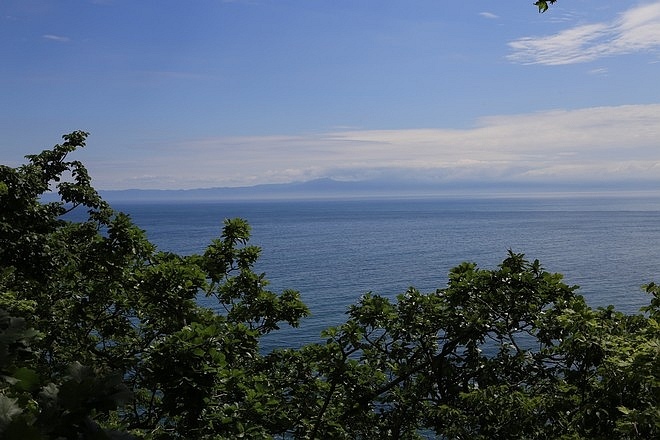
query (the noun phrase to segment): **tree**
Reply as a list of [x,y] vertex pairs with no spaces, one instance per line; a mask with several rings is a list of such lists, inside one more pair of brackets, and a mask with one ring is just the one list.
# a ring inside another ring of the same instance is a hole
[[[462,264],[451,271],[448,286],[428,295],[411,288],[394,302],[379,296],[367,294],[352,308],[346,323],[326,332],[327,344],[306,348],[307,359],[302,365],[314,365],[309,374],[324,385],[313,388],[318,395],[300,419],[310,419],[322,438],[418,438],[419,432],[437,434],[439,438],[501,439],[516,438],[656,438],[660,432],[659,391],[658,286],[652,285],[646,289],[655,296],[645,311],[648,315],[624,315],[611,308],[591,310],[573,288],[561,283],[561,275],[545,272],[537,261],[527,262],[522,255],[511,253],[497,270],[482,270],[473,264]],[[285,384],[290,390],[302,389],[298,399],[309,393],[311,386]]]
[[[439,438],[604,439],[659,438],[660,287],[649,283],[650,304],[638,314],[626,315],[611,307],[592,310],[574,288],[523,255],[511,252],[497,269],[482,269],[470,262],[452,269],[447,286],[429,294],[411,288],[394,300],[368,293],[349,309],[346,323],[322,333],[326,342],[265,353],[259,345],[260,338],[285,323],[296,327],[308,312],[296,291],[270,292],[265,275],[252,271],[261,250],[249,244],[250,226],[241,219],[225,220],[220,238],[213,240],[203,253],[187,256],[158,251],[126,215],[115,211],[98,196],[83,165],[66,157],[84,144],[88,133],[76,132],[64,136],[65,143],[28,157],[28,164],[15,168],[0,166],[0,436],[9,439],[100,438],[180,439],[264,438],[411,439],[435,435]],[[200,307],[198,299],[202,295],[217,301],[214,308]]]
[[[225,221],[221,239],[214,240],[202,255],[183,256],[157,251],[127,215],[113,211],[97,194],[82,163],[67,160],[68,154],[85,145],[87,133],[75,132],[64,136],[65,142],[39,154],[28,156],[28,164],[18,168],[0,167],[0,307],[8,312],[7,336],[12,338],[6,350],[24,352],[29,345],[30,360],[12,357],[3,367],[6,379],[1,382],[5,415],[0,417],[0,428],[8,433],[28,431],[37,438],[69,437],[72,432],[85,433],[90,425],[102,427],[107,435],[118,430],[144,438],[201,438],[210,425],[215,433],[230,436],[266,423],[270,415],[257,405],[267,405],[266,393],[253,395],[249,404],[243,395],[260,387],[258,339],[284,322],[296,326],[308,312],[295,291],[286,291],[279,295],[266,290],[267,279],[251,270],[261,251],[248,243],[250,229],[246,222],[238,219]],[[66,386],[79,399],[94,394],[103,405],[89,405],[90,401],[72,403],[76,411],[65,405],[50,405],[44,395],[64,397]],[[75,414],[66,433],[52,430],[52,420],[65,414]],[[216,298],[218,312],[198,305],[198,295]],[[59,200],[48,202],[41,201],[53,184]],[[116,391],[115,385],[125,388],[130,394]],[[233,417],[243,410],[243,417]]]

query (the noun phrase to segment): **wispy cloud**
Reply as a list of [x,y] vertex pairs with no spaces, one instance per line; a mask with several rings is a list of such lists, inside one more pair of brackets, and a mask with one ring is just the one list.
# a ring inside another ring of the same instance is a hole
[[52,41],[63,43],[69,42],[70,38],[63,36],[56,35],[50,34],[46,34],[42,36],[42,38],[47,40]]
[[594,75],[602,76],[607,75],[608,71],[608,69],[606,68],[601,68],[603,67],[599,68],[595,68],[588,71],[589,74]]
[[485,18],[490,19],[498,19],[499,17],[499,16],[493,13],[489,12],[481,12],[479,15]]
[[90,166],[101,188],[124,188],[136,185],[135,176],[161,176],[143,183],[149,187],[186,188],[205,186],[234,186],[294,181],[325,177],[352,179],[406,175],[421,179],[443,182],[470,180],[489,181],[533,181],[554,179],[580,181],[626,180],[644,178],[659,180],[660,150],[657,145],[660,134],[660,104],[549,111],[531,114],[494,116],[482,119],[471,129],[347,130],[286,136],[228,137],[184,140],[174,143],[143,146],[145,159],[114,165],[106,171]]
[[628,10],[621,14],[612,22],[597,23],[582,25],[567,29],[553,35],[545,36],[525,37],[509,43],[510,48],[514,51],[507,58],[515,63],[530,64],[560,65],[587,62],[606,57],[660,49],[660,2],[653,3],[635,7]]

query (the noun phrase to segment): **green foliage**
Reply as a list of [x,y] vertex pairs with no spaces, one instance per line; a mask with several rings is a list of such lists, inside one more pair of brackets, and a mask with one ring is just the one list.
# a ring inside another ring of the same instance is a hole
[[548,10],[549,9],[549,5],[553,4],[558,0],[539,0],[534,3],[534,5],[538,7],[540,13],[542,13]]
[[[658,335],[656,322],[641,315],[626,316],[611,309],[592,310],[574,293],[575,289],[562,284],[560,275],[545,272],[537,261],[529,264],[522,255],[510,254],[497,271],[481,270],[472,264],[464,264],[452,270],[448,287],[427,296],[411,288],[394,303],[382,297],[367,294],[350,311],[346,324],[326,332],[327,345],[317,348],[308,364],[315,365],[316,372],[330,387],[322,389],[316,403],[316,425],[326,429],[342,426],[340,433],[332,430],[332,437],[359,438],[414,438],[421,430],[453,438],[652,438],[658,434]],[[639,359],[633,370],[625,359]]]
[[65,373],[56,377],[47,377],[44,372],[33,368],[38,353],[32,347],[41,335],[27,326],[24,319],[9,316],[5,311],[0,310],[0,392],[0,431],[5,439],[22,439],[71,438],[79,436],[94,438],[131,438],[100,426],[94,419],[94,415],[114,410],[124,401],[129,398],[129,391],[119,375],[101,376],[95,371],[76,362],[71,364]]
[[[65,142],[39,154],[27,156],[28,163],[18,168],[0,166],[0,306],[7,311],[0,346],[4,360],[0,427],[3,437],[52,438],[90,435],[90,429],[107,434],[120,431],[136,437],[152,438],[231,437],[263,416],[264,408],[235,421],[232,412],[218,422],[217,407],[242,407],[247,390],[255,402],[270,400],[253,393],[254,383],[261,383],[259,337],[285,322],[296,326],[308,312],[296,291],[285,291],[281,296],[265,289],[268,280],[252,271],[260,250],[248,244],[250,227],[242,220],[225,220],[222,238],[214,241],[203,255],[182,256],[158,251],[127,215],[112,210],[93,189],[88,173],[80,162],[67,160],[68,154],[84,145],[88,133],[76,132],[64,136]],[[205,293],[219,301],[214,309],[201,307],[196,299]],[[52,188],[59,200],[52,202],[41,201]]]
[[[512,251],[496,269],[482,269],[473,263],[463,263],[450,271],[447,286],[427,294],[411,288],[393,300],[369,293],[348,309],[346,323],[323,332],[324,342],[264,353],[259,337],[277,330],[282,323],[297,327],[308,312],[296,291],[270,292],[265,275],[253,272],[261,250],[249,244],[250,226],[241,219],[225,220],[220,235],[200,254],[185,256],[159,251],[127,215],[112,210],[97,194],[82,163],[67,160],[67,155],[85,144],[86,132],[75,132],[64,137],[65,142],[28,159],[28,164],[18,168],[0,167],[0,437],[10,439],[96,438],[103,439],[212,439],[255,438],[411,439],[433,437],[453,439],[606,439],[660,438],[659,387],[660,287],[652,283],[644,287],[652,300],[639,314],[627,315],[610,308],[592,309],[562,277]],[[43,201],[48,190],[56,191],[57,202]],[[201,296],[214,307],[201,307]]]
[[[658,369],[657,286],[646,288],[656,297],[645,311],[651,316],[625,315],[612,308],[593,310],[558,275],[544,271],[538,261],[527,262],[522,255],[511,253],[497,270],[483,270],[468,262],[451,270],[448,287],[426,295],[411,288],[394,302],[368,293],[349,312],[349,319],[340,327],[326,330],[327,344],[305,350],[309,357],[305,364],[314,366],[310,376],[327,384],[326,388],[316,386],[317,400],[306,405],[317,430],[334,438],[413,438],[421,432],[433,432],[441,438],[655,438],[658,434]],[[309,393],[310,386],[295,385]]]

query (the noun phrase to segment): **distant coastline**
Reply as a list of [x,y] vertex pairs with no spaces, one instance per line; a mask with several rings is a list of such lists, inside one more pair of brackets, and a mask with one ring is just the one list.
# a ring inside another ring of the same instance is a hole
[[100,190],[101,195],[110,202],[206,201],[321,199],[390,198],[409,197],[477,197],[560,196],[639,195],[660,195],[660,185],[655,182],[617,182],[597,184],[563,183],[474,182],[428,183],[405,181],[366,180],[362,181],[342,181],[325,178],[308,181],[279,184],[267,184],[239,187],[224,187],[189,189],[148,189]]

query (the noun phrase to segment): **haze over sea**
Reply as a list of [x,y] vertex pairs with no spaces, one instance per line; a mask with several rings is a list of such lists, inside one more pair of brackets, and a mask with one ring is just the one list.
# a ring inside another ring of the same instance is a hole
[[546,270],[564,274],[566,284],[580,286],[579,292],[593,308],[614,304],[617,309],[632,313],[647,303],[649,298],[640,288],[642,284],[660,280],[660,198],[656,196],[545,196],[510,198],[443,198],[294,201],[113,203],[114,207],[129,214],[160,249],[184,254],[201,253],[212,239],[220,236],[223,218],[246,218],[252,227],[251,243],[263,248],[256,272],[265,272],[272,291],[279,292],[288,288],[298,290],[313,314],[297,329],[284,328],[265,340],[269,347],[294,346],[317,340],[322,329],[344,322],[346,309],[367,291],[393,298],[411,285],[425,293],[446,286],[448,271],[464,261],[473,261],[483,268],[495,268],[506,256],[509,249],[526,255],[530,260],[539,259]]

